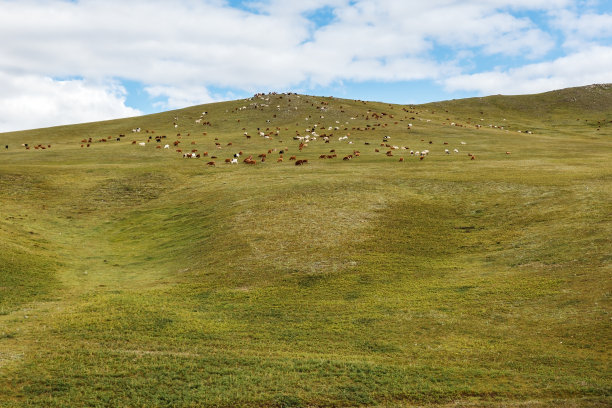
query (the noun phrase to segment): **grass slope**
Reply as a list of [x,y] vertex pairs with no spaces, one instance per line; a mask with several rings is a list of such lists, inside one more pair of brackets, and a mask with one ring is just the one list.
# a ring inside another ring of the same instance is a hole
[[[137,118],[1,134],[0,179],[0,406],[25,406],[608,406],[611,402],[610,353],[611,156],[612,86],[596,86],[531,96],[474,98],[413,107],[300,95],[258,95],[249,99],[201,106]],[[256,156],[270,151],[267,162],[254,165],[222,163],[238,151]],[[183,151],[209,152],[207,159],[185,159],[173,149],[155,148],[178,140]],[[299,150],[296,135],[304,136],[316,124],[318,134],[333,135],[326,144],[321,137]],[[310,161],[301,167],[288,160],[290,155]],[[409,152],[431,150],[423,161]],[[339,157],[319,160],[333,149]],[[277,162],[280,150],[285,150],[284,162]],[[341,158],[360,150],[351,161]],[[216,167],[205,165],[215,155]],[[148,137],[167,136],[158,143]]]

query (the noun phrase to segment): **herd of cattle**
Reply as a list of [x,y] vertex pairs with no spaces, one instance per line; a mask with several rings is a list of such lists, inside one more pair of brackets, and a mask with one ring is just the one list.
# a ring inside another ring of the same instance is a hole
[[[194,159],[206,158],[208,166],[214,166],[219,162],[231,165],[241,163],[252,165],[272,160],[280,164],[286,160],[292,162],[297,166],[308,164],[308,158],[298,157],[306,155],[305,151],[311,144],[339,144],[340,147],[332,148],[317,157],[322,160],[340,159],[348,161],[361,157],[363,153],[355,147],[355,143],[362,143],[368,153],[380,154],[402,162],[411,157],[422,161],[430,155],[430,150],[441,144],[441,148],[437,148],[438,153],[445,155],[456,155],[460,153],[459,146],[449,146],[449,142],[420,139],[420,143],[415,140],[418,145],[427,145],[427,149],[415,149],[408,146],[392,144],[390,136],[386,135],[380,138],[372,137],[365,141],[363,137],[353,138],[351,132],[372,132],[378,129],[390,128],[401,129],[403,134],[414,133],[412,123],[400,124],[405,119],[413,121],[418,113],[402,107],[404,119],[395,118],[395,114],[369,111],[350,117],[351,121],[361,119],[361,126],[351,126],[348,118],[323,125],[325,116],[330,110],[329,101],[314,102],[295,94],[257,94],[248,100],[252,103],[237,107],[233,111],[226,110],[226,119],[245,110],[271,110],[275,112],[266,122],[267,127],[258,127],[251,133],[244,127],[240,131],[247,142],[254,135],[268,142],[280,138],[281,126],[270,127],[271,122],[277,118],[277,113],[291,112],[294,121],[299,105],[309,105],[316,108],[318,118],[314,119],[311,114],[304,118],[306,124],[303,131],[297,131],[291,137],[296,146],[290,150],[296,155],[289,155],[290,147],[285,144],[283,148],[268,148],[264,152],[245,155],[242,150],[234,149],[234,143],[230,142],[222,144],[216,136],[214,140],[214,151],[199,151],[195,145],[200,142],[188,141],[190,133],[182,134],[178,132],[171,143],[166,135],[157,135],[154,130],[144,130],[138,127],[131,130],[132,138],[123,133],[116,136],[99,138],[85,137],[80,140],[80,148],[88,148],[97,143],[105,144],[130,139],[130,143],[140,148],[153,145],[157,149],[173,151],[183,158]],[[208,112],[202,112],[191,127],[185,129],[191,131],[196,126],[204,126],[213,127],[212,121],[203,119],[208,116]],[[42,150],[51,148],[51,144],[31,146],[25,143],[21,145],[26,149]],[[349,116],[337,114],[344,113],[344,107],[336,108],[336,118]],[[172,127],[179,128],[178,117],[173,117]],[[245,120],[240,126],[244,126],[248,120],[248,118],[236,119],[237,124]],[[274,109],[270,102],[271,95],[278,103]],[[285,97],[285,112],[281,109],[280,100]],[[467,153],[469,160],[475,160],[476,156],[472,153]],[[459,123],[449,122],[450,126],[463,127]],[[342,131],[342,136],[334,136],[334,132]],[[202,136],[207,136],[209,132],[202,132]],[[5,150],[9,149],[9,145],[5,145]],[[336,153],[336,149],[345,153]],[[284,127],[285,133],[290,128]],[[461,145],[467,144],[462,141]],[[189,143],[188,147],[183,146]]]

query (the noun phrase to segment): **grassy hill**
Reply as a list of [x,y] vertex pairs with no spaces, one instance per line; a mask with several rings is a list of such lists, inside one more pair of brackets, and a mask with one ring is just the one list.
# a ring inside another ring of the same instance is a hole
[[[569,89],[538,95],[477,98],[411,106],[299,95],[266,95],[127,119],[0,134],[0,366],[0,406],[278,406],[610,406],[610,348],[612,116],[612,85]],[[242,150],[238,165],[224,163]],[[186,159],[182,155],[193,150],[202,158]],[[258,162],[253,165],[242,162],[249,154]],[[291,157],[309,162],[297,167]],[[422,160],[415,152],[430,151]]]

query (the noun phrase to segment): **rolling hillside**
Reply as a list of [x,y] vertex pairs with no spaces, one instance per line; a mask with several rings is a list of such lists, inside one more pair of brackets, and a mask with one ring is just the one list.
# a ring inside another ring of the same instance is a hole
[[[610,406],[610,318],[612,207],[612,85],[595,85],[535,95],[475,98],[412,106],[291,94],[259,94],[247,99],[199,106],[141,117],[0,134],[0,356],[0,406],[244,406],[248,407],[375,406]],[[237,164],[225,163],[241,151]]]

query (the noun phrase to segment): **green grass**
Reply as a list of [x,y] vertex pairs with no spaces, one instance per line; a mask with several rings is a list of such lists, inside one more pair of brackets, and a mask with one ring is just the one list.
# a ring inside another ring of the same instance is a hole
[[[533,96],[478,98],[412,107],[306,96],[280,95],[201,106],[146,117],[2,134],[0,140],[11,147],[0,155],[0,406],[530,406],[608,406],[611,402],[610,350],[611,159],[612,131],[601,123],[612,105],[612,88],[589,87]],[[174,150],[156,149],[155,140],[142,147],[130,143],[165,134],[162,145],[179,139],[182,150],[194,148],[218,156],[216,167],[205,166],[208,159],[183,159]],[[288,147],[284,162],[277,164],[278,150],[257,166],[223,164],[223,160],[239,150],[254,155]],[[300,152],[293,136],[319,121],[319,133],[335,134],[328,145],[318,138]],[[432,151],[422,162],[400,148],[388,158],[380,144],[386,134],[390,144]],[[480,114],[506,129],[473,126]],[[267,139],[257,136],[257,127],[281,130]],[[49,150],[24,150],[21,143],[53,145]],[[291,154],[310,161],[303,167],[287,160]],[[212,127],[194,123],[205,110]],[[349,162],[340,159],[355,149],[362,153]],[[334,148],[339,159],[318,159]],[[121,141],[94,142],[123,133]],[[82,138],[94,138],[90,148],[80,147]],[[337,140],[348,132],[354,144]],[[444,155],[444,148],[461,150],[459,154]]]

